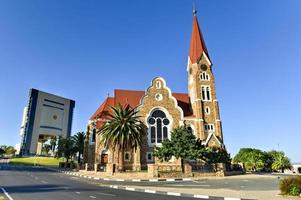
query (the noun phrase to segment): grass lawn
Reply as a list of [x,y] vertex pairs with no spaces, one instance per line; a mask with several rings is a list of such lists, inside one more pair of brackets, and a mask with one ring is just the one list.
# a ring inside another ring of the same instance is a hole
[[9,164],[14,165],[35,165],[46,166],[57,167],[59,166],[59,162],[63,162],[64,161],[63,158],[57,159],[58,158],[48,157],[27,157],[25,158],[14,158],[10,159],[10,160]]

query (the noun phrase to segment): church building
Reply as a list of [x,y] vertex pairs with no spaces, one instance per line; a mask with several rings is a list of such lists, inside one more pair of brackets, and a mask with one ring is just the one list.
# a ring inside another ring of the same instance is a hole
[[[193,15],[192,32],[187,66],[188,84],[188,93],[178,93],[171,91],[163,77],[156,77],[152,80],[150,85],[145,91],[127,90],[114,90],[114,96],[106,98],[90,119],[87,128],[87,138],[85,147],[84,159],[86,163],[104,165],[114,163],[118,165],[120,159],[124,159],[124,168],[130,170],[139,170],[147,167],[147,165],[155,162],[153,155],[154,148],[160,145],[165,138],[170,138],[171,131],[177,127],[186,124],[195,136],[203,141],[204,145],[224,148],[223,139],[222,126],[220,117],[218,101],[216,96],[216,92],[214,76],[212,69],[212,64],[197,18],[195,9]],[[108,119],[107,115],[110,111],[110,107],[116,107],[119,103],[123,106],[129,105],[138,110],[138,114],[147,128],[147,133],[144,139],[143,144],[136,152],[131,149],[125,150],[124,155],[120,156],[118,151],[114,152],[110,149],[106,149],[100,142],[100,137],[97,133]]]

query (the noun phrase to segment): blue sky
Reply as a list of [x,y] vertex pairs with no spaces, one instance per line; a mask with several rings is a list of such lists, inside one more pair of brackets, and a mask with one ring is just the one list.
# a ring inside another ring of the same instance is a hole
[[[23,108],[27,104],[28,90],[34,88],[76,100],[73,128],[73,133],[85,130],[88,119],[108,94],[112,94],[114,88],[145,90],[149,85],[152,78],[159,75],[165,78],[169,87],[176,92],[187,92],[187,75],[186,68],[192,21],[192,10],[193,0],[135,0],[127,1],[117,0],[113,1],[45,0],[12,1],[4,0],[0,3],[0,144],[14,145],[20,141],[19,132]],[[233,156],[242,147],[253,147],[265,150],[277,149],[284,150],[293,161],[301,161],[300,146],[301,133],[300,129],[301,119],[301,68],[301,0],[252,0],[247,1],[235,0],[210,0],[198,1],[197,6],[199,20],[213,64],[223,126],[224,138],[227,148]]]

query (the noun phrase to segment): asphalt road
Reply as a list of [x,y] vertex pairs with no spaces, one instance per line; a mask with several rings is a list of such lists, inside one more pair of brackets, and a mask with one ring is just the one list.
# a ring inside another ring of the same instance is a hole
[[152,194],[113,189],[93,184],[93,181],[84,180],[77,177],[74,177],[40,168],[32,168],[28,167],[20,168],[14,168],[2,165],[0,171],[0,194],[3,189],[11,196],[12,200],[89,200],[93,199],[112,200],[133,200],[137,199],[150,200],[156,199],[157,200],[175,200],[184,199],[191,200],[195,198],[169,196],[157,194]]

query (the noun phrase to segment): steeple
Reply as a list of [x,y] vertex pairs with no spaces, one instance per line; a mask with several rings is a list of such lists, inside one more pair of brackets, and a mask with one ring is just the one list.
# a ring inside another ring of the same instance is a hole
[[189,57],[192,64],[197,63],[201,57],[204,52],[210,61],[209,56],[204,39],[201,31],[199,26],[196,14],[197,12],[195,8],[193,11],[193,22],[191,40],[190,44]]

